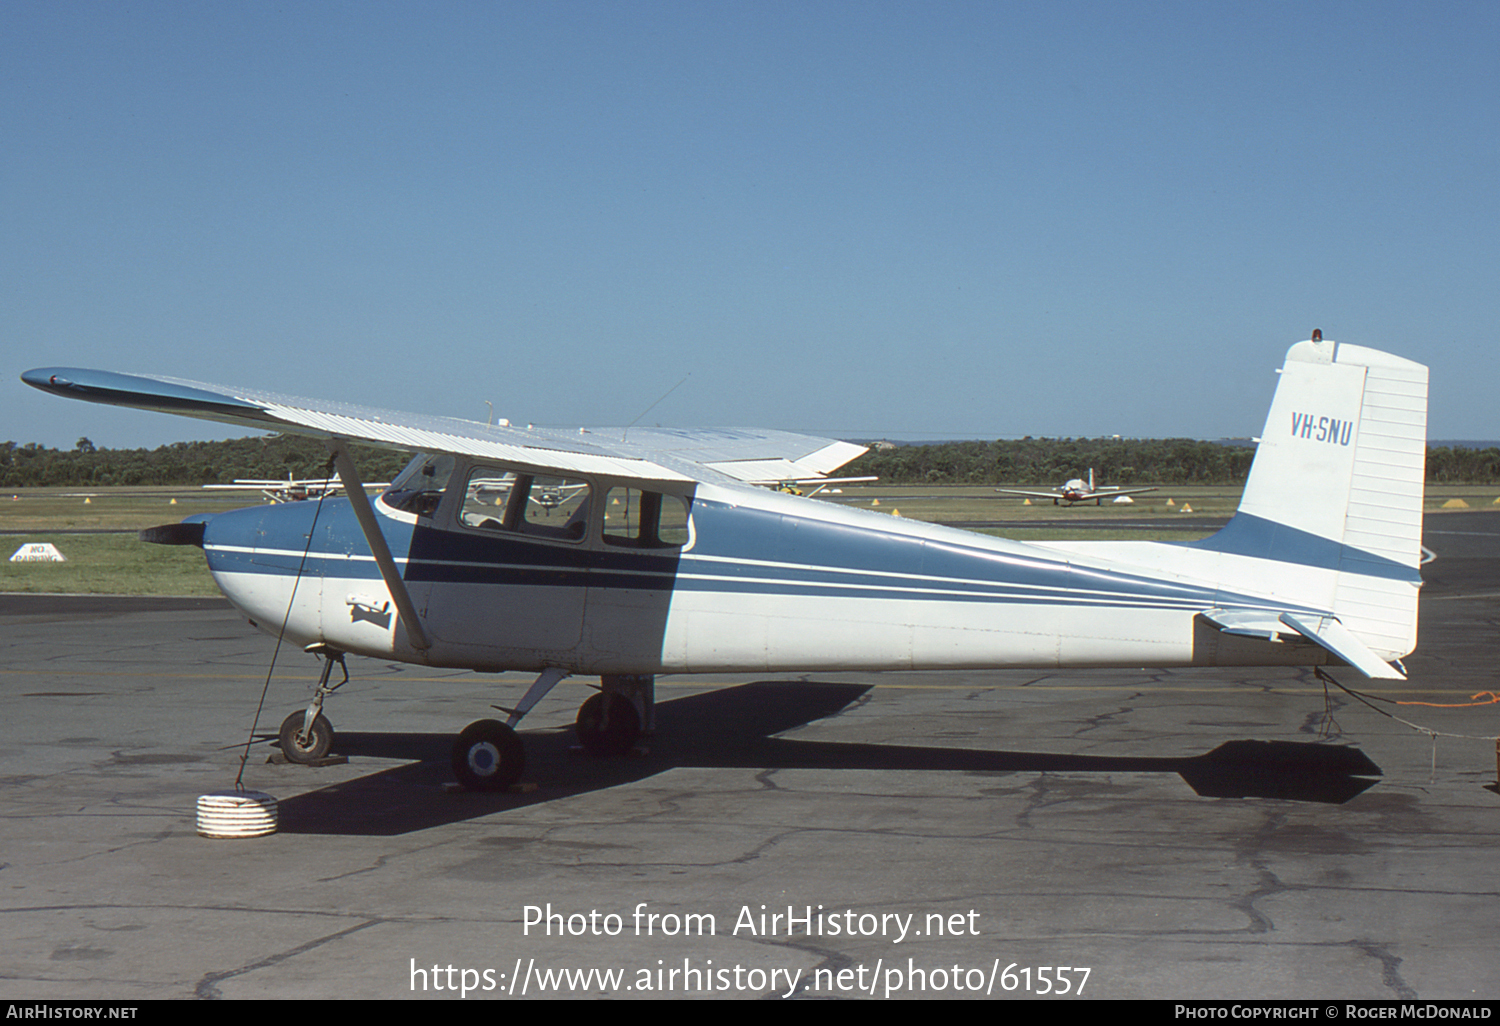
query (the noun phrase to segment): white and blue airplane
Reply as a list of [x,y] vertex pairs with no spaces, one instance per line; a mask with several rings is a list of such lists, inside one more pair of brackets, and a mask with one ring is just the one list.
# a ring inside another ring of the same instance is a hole
[[[481,719],[460,733],[451,760],[466,788],[503,790],[523,773],[525,755],[514,726],[556,683],[572,675],[600,676],[603,689],[581,705],[577,727],[584,748],[604,754],[627,752],[652,725],[654,677],[665,674],[1097,667],[1276,666],[1347,664],[1369,677],[1403,678],[1399,660],[1416,646],[1427,391],[1427,367],[1371,349],[1313,336],[1289,349],[1238,512],[1221,532],[1197,542],[1016,542],[784,494],[751,483],[823,477],[864,451],[857,444],[772,431],[712,430],[549,431],[395,413],[170,379],[61,368],[28,371],[24,382],[57,395],[320,437],[347,489],[345,498],[237,510],[142,532],[148,540],[201,545],[219,588],[255,625],[325,657],[322,680],[308,708],[289,715],[280,736],[288,758],[315,762],[332,744],[332,729],[321,710],[331,667],[347,653],[424,665],[538,674],[505,722]],[[351,441],[411,451],[417,455],[387,490],[370,502],[349,449]],[[479,484],[508,480],[503,507]],[[529,501],[543,491],[568,498],[558,509]]]

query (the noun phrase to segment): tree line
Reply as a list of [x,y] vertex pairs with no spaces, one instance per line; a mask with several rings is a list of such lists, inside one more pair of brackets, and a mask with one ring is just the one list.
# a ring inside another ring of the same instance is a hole
[[[28,443],[23,445],[9,441],[0,443],[0,488],[30,487],[191,486],[232,483],[235,479],[317,479],[328,475],[329,455],[321,440],[298,436],[277,435],[210,442],[181,442],[150,449],[111,449],[96,447],[88,438],[80,438],[74,449],[65,451]],[[411,458],[408,453],[354,446],[362,477],[370,481],[390,481]]]
[[[1232,485],[1244,483],[1255,449],[1249,440],[1210,442],[1189,439],[1027,438],[1017,440],[963,441],[918,445],[878,445],[839,471],[838,476],[876,476],[888,484],[976,485],[998,483],[1051,486],[1093,470],[1099,484]],[[320,441],[299,436],[277,435],[212,442],[182,442],[151,449],[105,449],[82,437],[73,450],[52,449],[35,444],[0,443],[0,487],[153,485],[197,486],[250,478],[318,478],[327,473],[328,453]],[[1426,480],[1439,484],[1500,484],[1500,447],[1478,449],[1444,446],[1427,448]],[[410,457],[405,453],[357,446],[362,475],[368,480],[391,480]]]
[[[1215,442],[1188,439],[1026,438],[1017,440],[973,441],[890,447],[878,446],[838,471],[839,476],[874,475],[891,484],[978,485],[998,482],[1055,487],[1070,478],[1086,478],[1091,468],[1099,485],[1243,485],[1256,450],[1252,439],[1238,439]],[[1500,448],[1427,447],[1426,481],[1436,484],[1500,484]]]
[[1244,482],[1255,451],[1251,445],[1223,444],[1187,439],[1043,438],[1029,437],[1017,440],[965,441],[893,447],[877,446],[838,472],[840,476],[874,475],[891,484],[976,485],[1000,482],[1051,487],[1071,478],[1086,478],[1091,467],[1100,485],[1167,484],[1217,485]]

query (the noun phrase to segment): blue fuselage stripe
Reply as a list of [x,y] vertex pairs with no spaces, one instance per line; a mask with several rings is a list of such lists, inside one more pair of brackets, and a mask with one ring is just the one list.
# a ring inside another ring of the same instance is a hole
[[[914,601],[1026,603],[1064,607],[1095,606],[1199,610],[1215,605],[1260,606],[1263,601],[1198,585],[1173,583],[1126,573],[1088,570],[1042,554],[1019,555],[905,534],[894,534],[700,500],[693,503],[695,543],[691,551],[612,548],[527,539],[524,535],[438,529],[382,518],[382,526],[405,579],[412,584],[454,584],[662,591],[774,596],[823,596]],[[310,576],[376,580],[380,575],[346,500],[326,500],[320,512],[314,501],[250,509],[213,517],[206,528],[205,549],[214,571],[287,575],[297,573],[316,513],[315,541],[302,571]]]
[[1382,556],[1244,512],[1238,512],[1223,529],[1208,538],[1184,544],[1190,547],[1329,570],[1347,570],[1361,575],[1418,584],[1422,583],[1419,569]]

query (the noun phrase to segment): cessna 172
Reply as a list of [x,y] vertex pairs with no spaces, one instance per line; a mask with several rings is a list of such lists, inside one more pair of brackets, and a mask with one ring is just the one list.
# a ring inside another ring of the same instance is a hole
[[[201,545],[222,592],[255,624],[326,658],[310,706],[287,717],[280,739],[288,757],[311,762],[328,751],[333,731],[321,711],[331,667],[347,653],[435,666],[538,674],[505,722],[481,719],[461,732],[451,754],[454,773],[470,789],[504,789],[524,770],[524,749],[514,726],[555,685],[569,675],[599,675],[603,689],[580,707],[577,733],[590,752],[625,753],[652,724],[654,675],[693,672],[877,671],[887,669],[1129,667],[1349,664],[1369,677],[1402,678],[1399,659],[1415,648],[1428,369],[1381,351],[1314,338],[1289,349],[1239,510],[1222,531],[1198,542],[1017,542],[792,496],[749,484],[828,475],[864,450],[850,443],[770,431],[666,429],[565,433],[392,413],[168,379],[59,368],[28,371],[22,380],[52,394],[321,437],[347,487],[347,497],[205,515],[142,533],[148,540]],[[367,499],[347,444],[353,440],[418,454],[374,504]],[[504,507],[473,501],[474,483],[508,476],[512,482]],[[568,493],[567,515],[544,516],[528,496],[537,489]]]
[[1096,489],[1094,482],[1094,470],[1090,468],[1087,482],[1081,479],[1071,479],[1055,489],[1045,492],[997,488],[996,492],[1004,494],[1041,498],[1050,498],[1055,506],[1061,502],[1069,506],[1093,500],[1098,505],[1102,505],[1102,499],[1107,497],[1113,499],[1130,495],[1156,491],[1155,487],[1124,489],[1117,487],[1101,487]]

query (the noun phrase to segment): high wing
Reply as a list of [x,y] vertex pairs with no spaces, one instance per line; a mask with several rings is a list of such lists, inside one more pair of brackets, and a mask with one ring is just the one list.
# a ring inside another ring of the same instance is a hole
[[598,474],[651,482],[717,481],[743,483],[824,476],[865,452],[866,447],[837,440],[773,430],[743,429],[702,430],[590,428],[573,431],[492,425],[462,419],[404,413],[248,389],[231,388],[180,379],[71,368],[39,368],[21,374],[24,382],[56,396],[195,417],[257,429],[353,441],[410,452],[446,453],[499,460],[536,470]]

